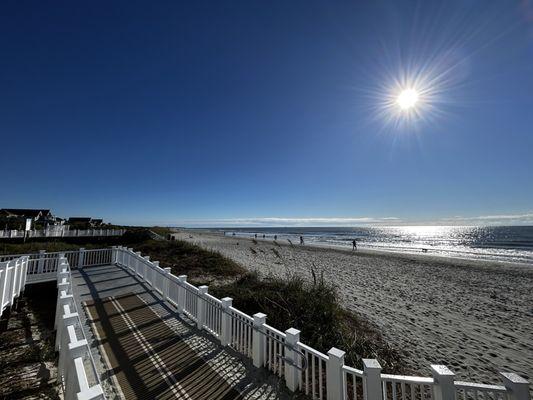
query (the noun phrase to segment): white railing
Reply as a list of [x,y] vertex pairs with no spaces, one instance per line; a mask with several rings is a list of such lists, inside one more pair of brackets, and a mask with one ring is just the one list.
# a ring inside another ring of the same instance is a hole
[[65,256],[70,265],[77,268],[111,264],[111,248],[101,249],[94,249],[88,250],[81,248],[80,250],[68,251],[62,253],[58,252],[52,252],[48,253],[44,250],[39,251],[39,253],[10,255],[0,255],[0,263],[15,260],[23,256],[27,257],[27,263],[26,282],[29,284],[56,280],[59,263],[60,255]]
[[17,258],[0,262],[0,316],[14,304],[16,299],[20,296],[24,289],[27,277],[28,261],[28,256],[22,256]]
[[[321,399],[326,398],[327,394],[325,391],[326,387],[326,380],[327,364],[329,360],[328,356],[304,344],[299,342],[298,345],[304,356],[308,367],[301,371],[300,386],[300,390],[301,390],[312,398]],[[346,379],[345,391],[347,391],[349,382]]]
[[[503,385],[493,385],[456,381],[452,372],[444,366],[431,365],[432,377],[406,376],[383,374],[377,359],[363,359],[363,370],[344,365],[345,352],[332,347],[326,355],[301,342],[299,331],[292,328],[282,332],[266,324],[266,315],[259,313],[249,316],[232,306],[232,299],[227,297],[220,300],[209,294],[207,286],[197,287],[187,282],[187,275],[174,276],[168,268],[161,268],[158,262],[124,247],[115,247],[105,249],[87,250],[83,249],[62,253],[46,253],[0,256],[0,283],[5,273],[13,278],[12,265],[26,265],[26,283],[31,283],[31,277],[63,274],[58,284],[69,289],[63,294],[61,290],[57,301],[67,301],[70,308],[62,308],[64,316],[77,313],[71,294],[69,264],[76,268],[113,264],[126,268],[148,284],[183,315],[195,322],[198,328],[204,330],[220,340],[222,346],[229,346],[242,355],[251,359],[255,367],[264,367],[285,380],[288,389],[292,391],[300,390],[313,399],[344,400],[529,400],[529,382],[514,373],[502,373]],[[72,329],[66,329],[60,336],[69,333],[68,341],[73,343]],[[78,368],[81,364],[74,356],[71,370]],[[92,390],[83,381],[83,390]],[[8,271],[5,267],[8,263],[12,268]],[[23,290],[22,282],[17,288]],[[80,323],[74,317],[75,325]]]
[[345,380],[344,391],[344,398],[348,400],[356,400],[363,399],[363,390],[362,392],[363,384],[363,371],[347,366],[343,366],[344,375],[343,379]]
[[185,274],[178,277],[171,274],[169,268],[164,269],[132,249],[114,247],[112,262],[131,270],[162,294],[168,302],[175,306],[180,314],[185,315],[195,322],[199,328],[207,331],[220,340],[222,345],[231,347],[236,351],[253,360],[254,366],[266,368],[284,379],[290,391],[300,390],[314,399],[343,400],[482,400],[525,400],[529,400],[529,383],[516,374],[503,374],[504,385],[500,386],[454,381],[454,374],[444,366],[435,365],[431,366],[433,377],[420,377],[383,374],[377,360],[365,359],[361,370],[344,365],[344,352],[333,347],[326,355],[299,341],[300,332],[292,328],[282,332],[266,324],[266,315],[258,313],[252,317],[233,307],[231,298],[218,299],[208,294],[208,286],[195,287],[188,282]]
[[509,394],[505,386],[497,385],[478,384],[467,382],[455,381],[456,397],[457,400],[494,400],[505,400],[509,399]]
[[433,399],[433,392],[434,378],[425,378],[417,377],[382,374],[381,376],[383,395],[383,399],[394,400],[404,400],[408,399],[429,400]]
[[40,230],[31,230],[27,231],[21,230],[0,230],[0,239],[19,238],[35,238],[58,237],[92,237],[115,236],[121,236],[125,233],[125,229],[68,229],[68,227],[51,227],[51,228]]
[[[245,355],[251,358],[253,353],[253,331],[254,319],[230,305],[223,307],[223,311],[226,315],[229,322],[229,327],[224,328],[229,331],[229,341],[228,345],[240,353]],[[225,299],[226,306],[228,303],[228,299]]]
[[59,257],[59,267],[56,273],[58,285],[58,291],[55,322],[56,336],[55,349],[59,352],[58,365],[58,376],[65,400],[97,400],[105,399],[94,360],[90,351],[88,343],[84,334],[75,300],[72,291],[72,279],[67,258],[62,253]]

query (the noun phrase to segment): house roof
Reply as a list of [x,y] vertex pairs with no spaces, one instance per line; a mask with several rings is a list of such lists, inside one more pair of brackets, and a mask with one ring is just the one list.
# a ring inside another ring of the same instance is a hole
[[50,210],[48,209],[1,209],[0,211],[2,211],[8,214],[10,214],[14,216],[19,216],[32,217],[34,218],[40,216],[40,215],[45,216],[51,214]]

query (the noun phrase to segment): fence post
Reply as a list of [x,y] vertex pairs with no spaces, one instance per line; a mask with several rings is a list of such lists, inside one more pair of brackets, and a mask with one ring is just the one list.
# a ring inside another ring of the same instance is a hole
[[79,251],[78,268],[79,269],[83,268],[84,261],[85,255],[85,248],[80,248]]
[[[155,280],[156,276],[155,271],[148,266],[146,262],[141,262],[142,268],[143,266],[144,275],[144,279],[147,283],[149,281],[147,280],[148,274],[150,274],[150,278],[151,282],[149,282],[153,289],[154,287],[155,289]],[[138,252],[138,255],[146,261],[149,262],[150,260],[150,256],[141,256],[141,252]]]
[[265,332],[266,314],[261,313],[257,313],[253,315],[253,324],[252,351],[253,365],[258,368],[262,367],[265,362],[266,339]]
[[382,400],[381,373],[381,366],[376,359],[362,359],[364,368],[363,373],[363,388],[364,400]]
[[179,283],[178,288],[178,312],[179,314],[183,314],[185,308],[186,290],[184,286],[185,286],[185,282],[187,281],[187,275],[182,275],[178,276]]
[[294,328],[290,328],[285,331],[286,336],[285,361],[285,377],[286,385],[289,390],[293,392],[297,391],[299,386],[299,374],[300,370],[298,368],[300,365],[300,357],[299,353],[295,351],[300,338],[300,331]]
[[116,246],[112,246],[111,249],[111,264],[116,265],[118,262],[118,247]]
[[4,300],[4,297],[8,288],[8,277],[7,275],[10,262],[11,261],[5,261],[7,262],[0,263],[0,265],[4,264],[3,274],[1,270],[0,271],[0,314],[2,313],[2,309]]
[[229,346],[231,343],[232,332],[231,331],[232,327],[231,320],[230,308],[232,304],[233,299],[229,297],[221,298],[222,311],[221,318],[222,318],[221,329],[221,346]]
[[131,270],[133,269],[131,265],[127,264],[126,260],[127,260],[126,252],[127,250],[125,247],[121,246],[120,245],[119,255],[119,259],[120,265],[127,268]]
[[77,340],[76,342],[72,342],[68,344],[71,359],[82,357],[83,357],[90,351],[88,345],[88,343],[86,339],[81,339],[83,340]]
[[198,287],[197,308],[197,328],[201,330],[202,329],[205,322],[205,306],[204,295],[208,293],[208,286],[203,285],[203,286]]
[[57,278],[57,282],[58,282],[57,286],[59,287],[59,283],[62,282],[63,278],[66,278],[68,284],[68,278],[69,274],[68,270],[67,265],[65,262],[61,262],[58,267]]
[[65,258],[65,253],[59,253],[57,258],[55,261],[56,272],[58,275],[62,266],[68,264],[68,261],[66,257]]
[[146,272],[147,272],[145,264],[140,260],[142,257],[141,252],[135,252],[134,254],[136,255],[135,260],[137,267],[138,270],[140,270],[140,275],[143,280],[146,281],[147,275],[146,277]]
[[345,396],[344,397],[345,392],[344,388],[345,382],[343,369],[345,358],[345,352],[339,349],[333,347],[327,352],[329,359],[326,365],[327,398],[327,399],[338,400],[344,400]]
[[530,400],[529,387],[529,382],[525,379],[519,375],[515,373],[504,372],[500,372],[501,377],[502,375],[504,385],[508,391],[512,400]]
[[13,307],[15,303],[15,299],[18,295],[18,288],[19,290],[18,284],[20,273],[21,268],[20,267],[20,259],[15,259],[14,261],[13,259],[14,265],[13,272],[12,277],[13,275],[10,294],[11,304]]
[[[29,265],[29,256],[25,256],[24,261],[24,266],[22,280],[22,290],[24,291],[26,283],[27,277],[27,273]],[[1,288],[1,283],[0,286]]]
[[133,257],[133,248],[126,248],[126,261],[128,267],[133,270],[136,275],[140,276],[140,273],[137,265],[137,261],[135,257]]
[[[164,267],[165,274],[165,278],[163,282],[163,296],[165,300],[169,300],[169,295],[170,281],[171,269],[170,267],[166,267],[165,269]],[[159,266],[159,262],[155,261],[154,260],[154,265]]]
[[[68,295],[66,290],[58,290],[58,294],[56,304],[56,312],[54,324],[54,329],[58,330],[58,325],[61,318],[61,316],[63,312],[63,305],[68,304],[68,303],[72,298],[73,300],[73,295]],[[67,285],[68,287],[68,283],[67,281]]]
[[59,350],[60,345],[63,332],[70,323],[74,324],[78,317],[78,313],[69,312],[68,314],[64,314],[64,306],[68,304],[72,304],[73,300],[73,295],[63,295],[63,292],[59,301],[59,311],[57,319],[56,317],[57,322],[56,331],[56,336],[55,347],[56,351]]
[[46,250],[39,250],[39,257],[38,262],[37,273],[39,274],[43,273],[45,260],[45,256]]
[[[5,277],[3,290],[2,290],[4,298],[0,299],[0,302],[4,302],[7,298],[8,301],[7,306],[11,306],[11,299],[13,274],[14,273],[9,271],[13,271],[13,266],[12,268],[13,260],[9,260],[11,261],[7,261],[6,266],[4,270],[4,273]],[[2,307],[6,304],[4,303],[5,304],[0,304]]]
[[121,246],[115,246],[115,255],[116,259],[115,261],[115,265],[121,265],[121,254],[122,256]]
[[455,398],[454,373],[444,365],[431,365],[431,369],[434,380],[433,392],[435,400],[454,400]]

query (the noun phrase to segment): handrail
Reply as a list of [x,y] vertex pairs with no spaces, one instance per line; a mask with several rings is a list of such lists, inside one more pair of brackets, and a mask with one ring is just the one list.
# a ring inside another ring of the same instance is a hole
[[[84,332],[76,302],[73,297],[71,268],[66,257],[62,254],[59,258],[60,268],[57,273],[58,287],[58,293],[55,325],[57,330],[56,339],[56,350],[59,351],[58,374],[62,383],[63,393],[66,400],[82,399],[89,400],[105,400],[98,371]],[[84,357],[88,357],[92,375],[97,384],[90,385],[85,368]],[[79,339],[77,331],[82,333]]]
[[418,383],[423,384],[430,385],[434,384],[434,379],[430,377],[423,377],[411,376],[399,375],[385,374],[381,374],[381,379],[384,380],[396,382],[400,382]]
[[486,384],[469,382],[461,381],[455,381],[454,384],[457,390],[458,389],[470,389],[489,390],[495,392],[505,392],[507,388],[503,385]]

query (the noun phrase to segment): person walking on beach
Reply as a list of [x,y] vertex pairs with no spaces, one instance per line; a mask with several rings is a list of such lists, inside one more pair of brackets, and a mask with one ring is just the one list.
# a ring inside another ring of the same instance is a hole
[[357,244],[356,239],[353,239],[352,243],[353,247],[352,249],[355,251],[357,251]]
[[300,236],[300,244],[303,245],[304,245],[304,240],[303,236]]
[[277,239],[277,235],[274,235],[274,241],[278,240]]

